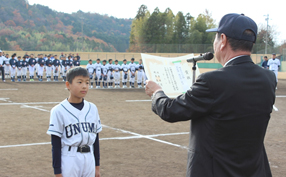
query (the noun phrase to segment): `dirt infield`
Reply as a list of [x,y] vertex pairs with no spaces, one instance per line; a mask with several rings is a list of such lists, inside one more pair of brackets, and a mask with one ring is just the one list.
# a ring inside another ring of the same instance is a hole
[[[181,177],[185,176],[186,168],[189,125],[190,121],[171,124],[163,121],[151,111],[151,105],[150,98],[146,96],[143,89],[99,89],[101,90],[91,89],[85,99],[92,102],[97,105],[103,126],[103,130],[100,134],[101,162],[101,173],[102,177]],[[63,83],[15,83],[8,82],[4,83],[0,83],[0,108],[1,116],[0,133],[2,138],[0,140],[0,153],[1,157],[0,166],[0,177],[18,177],[22,176],[45,177],[53,177],[50,138],[46,133],[49,123],[49,112],[51,108],[68,96],[68,92]],[[285,130],[286,120],[285,116],[286,110],[286,80],[280,80],[278,86],[276,103],[274,104],[280,111],[273,111],[266,136],[265,144],[272,171],[274,177],[286,177],[286,128]]]

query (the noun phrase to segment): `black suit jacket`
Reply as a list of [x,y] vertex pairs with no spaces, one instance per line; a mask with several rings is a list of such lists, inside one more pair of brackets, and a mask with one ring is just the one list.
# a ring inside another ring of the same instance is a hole
[[276,80],[273,72],[264,69],[254,64],[249,56],[242,56],[229,62],[226,67],[214,71],[201,74],[191,88],[184,94],[179,96],[175,99],[171,99],[166,96],[163,91],[156,92],[152,100],[152,110],[164,120],[169,122],[173,122],[191,120],[190,135],[190,141],[188,154],[187,177],[272,177],[269,165],[263,142],[275,99],[275,94]]

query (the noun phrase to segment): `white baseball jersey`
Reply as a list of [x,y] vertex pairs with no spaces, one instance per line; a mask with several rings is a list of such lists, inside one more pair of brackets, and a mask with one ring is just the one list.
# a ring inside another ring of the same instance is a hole
[[132,73],[135,73],[136,72],[136,68],[137,64],[135,63],[129,63],[129,68]]
[[122,68],[123,72],[127,72],[129,69],[129,65],[128,64],[124,64],[124,62],[121,66],[121,70]]
[[5,56],[4,63],[4,64],[9,65],[9,62],[11,58],[6,58]]
[[121,67],[119,64],[114,64],[113,66],[113,70],[116,72],[120,71]]
[[278,71],[278,66],[280,66],[280,60],[276,58],[277,59],[269,59],[267,65],[269,66],[269,70]]
[[113,68],[113,64],[107,63],[106,65],[108,68],[108,72],[112,72]]
[[92,146],[96,138],[96,134],[103,130],[102,129],[97,107],[94,104],[84,100],[84,106],[81,111],[70,104],[66,98],[59,104],[52,108],[50,116],[50,124],[48,129],[47,134],[51,135],[55,135],[61,138],[62,147],[67,146],[73,146],[77,147],[87,145]]
[[86,66],[86,68],[90,74],[93,74],[94,70],[94,65],[93,64],[89,64],[89,62]]
[[107,65],[106,63],[106,65],[102,65],[101,70],[101,71],[103,75],[107,75],[109,68]]
[[96,74],[101,74],[101,72],[102,64],[100,63],[95,63],[94,66],[94,68],[96,72]]

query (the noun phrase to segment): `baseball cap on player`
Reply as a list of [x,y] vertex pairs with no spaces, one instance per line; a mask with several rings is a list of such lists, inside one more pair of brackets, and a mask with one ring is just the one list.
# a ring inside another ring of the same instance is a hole
[[[206,32],[216,32],[223,33],[228,37],[235,39],[240,40],[250,41],[255,43],[257,34],[257,25],[252,19],[248,17],[243,14],[239,14],[232,13],[225,15],[221,20],[218,28],[214,28],[206,30]],[[244,34],[245,30],[252,30],[255,35],[256,36],[252,36],[246,35]]]
[[99,57],[97,60],[98,61],[100,61]]
[[130,59],[134,61],[136,59],[132,58]]
[[111,59],[108,60],[109,62],[113,60]]
[[115,62],[118,62],[118,60],[115,60]]
[[106,62],[106,60],[101,61],[104,62]]
[[127,61],[125,58],[123,61]]

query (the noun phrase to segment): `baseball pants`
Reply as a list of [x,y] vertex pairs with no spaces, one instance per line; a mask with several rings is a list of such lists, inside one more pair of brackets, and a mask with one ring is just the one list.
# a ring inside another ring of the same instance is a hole
[[53,76],[59,76],[59,66],[53,66]]
[[46,75],[47,79],[49,77],[51,77],[52,71],[52,67],[48,66],[46,66]]
[[118,84],[119,86],[120,82],[120,72],[119,71],[115,71],[114,74],[114,78],[115,84]]
[[[95,177],[95,162],[94,158],[93,151],[87,153],[83,153],[77,152],[77,147],[71,147],[70,151],[68,150],[70,146],[64,146],[62,149],[61,161],[61,165],[62,173],[63,177]],[[91,149],[93,149],[92,146]]]
[[32,76],[34,76],[35,66],[29,66],[29,74],[30,78]]
[[11,77],[15,77],[16,73],[16,67],[11,67],[11,71],[10,75]]
[[9,75],[10,71],[10,65],[6,65],[8,64],[4,65],[5,74],[8,75]]
[[44,68],[44,66],[40,66],[39,64],[37,71],[38,69],[38,76],[43,76]]
[[143,76],[144,78],[144,74],[142,70],[140,71],[138,71],[137,74],[137,83],[140,84],[141,84],[144,79]]
[[22,68],[17,68],[17,74],[18,78],[20,76],[22,76]]
[[23,67],[22,70],[22,76],[24,76],[24,78],[27,74],[27,67]]
[[129,72],[129,81],[132,83],[136,82],[135,81],[135,76],[136,75],[132,76],[132,73],[136,73],[134,72]]
[[276,81],[278,82],[278,70],[272,70],[274,73],[276,77]]

